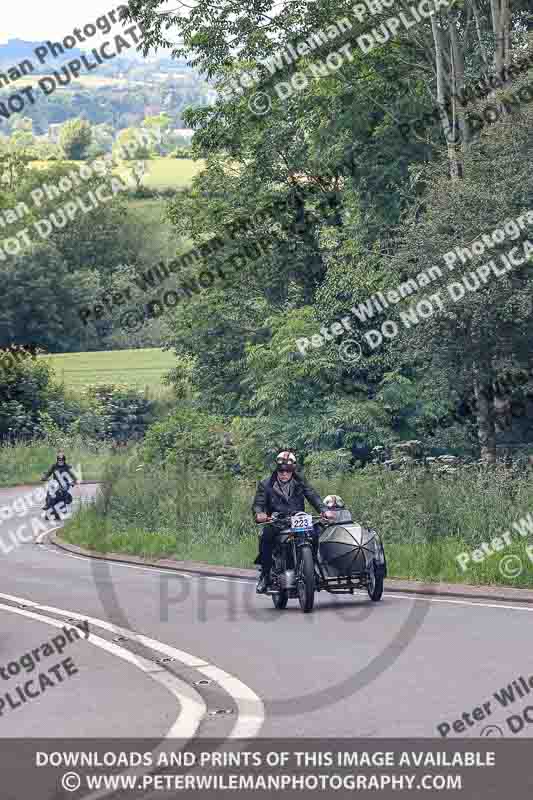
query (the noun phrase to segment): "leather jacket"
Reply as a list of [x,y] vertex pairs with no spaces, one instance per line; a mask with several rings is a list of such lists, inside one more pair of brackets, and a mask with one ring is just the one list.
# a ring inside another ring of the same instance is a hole
[[305,499],[320,513],[327,509],[317,492],[298,473],[294,473],[292,479],[292,490],[290,496],[284,494],[278,485],[277,473],[275,470],[271,476],[259,482],[257,488],[252,507],[253,514],[264,513],[270,515],[274,512],[282,514],[293,514],[305,510]]

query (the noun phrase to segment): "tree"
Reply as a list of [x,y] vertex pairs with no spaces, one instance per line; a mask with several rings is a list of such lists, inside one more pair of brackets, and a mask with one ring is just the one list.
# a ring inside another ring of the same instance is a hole
[[138,130],[133,128],[128,128],[120,133],[113,147],[113,155],[116,161],[120,163],[121,167],[131,179],[135,181],[136,189],[138,191],[142,183],[147,167],[146,163],[151,157],[150,149],[144,141]]
[[7,149],[0,152],[0,202],[4,192],[13,193],[25,182],[29,174],[29,157],[24,153],[14,151],[10,148],[8,143]]
[[[239,216],[253,220],[258,209],[268,209],[251,235],[268,241],[267,251],[253,260],[237,292],[229,282],[220,293],[213,288],[180,306],[169,317],[174,332],[168,341],[179,353],[195,357],[194,383],[209,410],[246,416],[243,426],[281,435],[284,430],[320,446],[359,449],[358,437],[371,443],[381,436],[409,435],[413,426],[425,427],[429,438],[441,422],[435,397],[419,392],[421,381],[440,386],[455,380],[455,393],[477,397],[475,423],[481,455],[488,461],[496,454],[491,390],[500,362],[521,363],[530,325],[529,283],[517,273],[517,287],[503,281],[501,294],[482,291],[463,306],[426,323],[427,338],[403,336],[356,365],[340,366],[335,342],[328,343],[316,358],[294,359],[294,331],[337,319],[377,291],[392,289],[458,244],[475,239],[487,226],[526,208],[530,179],[521,165],[530,164],[530,145],[516,114],[508,123],[502,162],[511,168],[490,173],[499,151],[487,145],[485,131],[477,144],[469,121],[479,110],[482,88],[466,101],[462,93],[484,71],[509,66],[525,43],[528,28],[524,0],[455,0],[364,55],[353,46],[352,58],[331,74],[318,68],[328,53],[339,49],[334,41],[289,65],[281,53],[345,14],[353,19],[347,38],[352,45],[370,26],[383,29],[391,14],[412,8],[406,0],[355,23],[350,2],[334,0],[300,6],[246,0],[237,7],[229,0],[199,0],[187,16],[165,9],[162,0],[130,0],[127,13],[143,27],[145,47],[170,45],[169,30],[183,40],[173,55],[185,55],[214,82],[221,95],[214,106],[186,111],[183,119],[195,132],[193,153],[207,163],[190,190],[172,202],[169,215],[179,232],[199,243],[213,236],[223,239],[229,223]],[[357,398],[341,398],[334,389],[323,393],[320,380],[327,364],[336,375],[350,377],[361,389]],[[432,112],[427,133],[402,143],[397,130],[403,116]],[[282,100],[271,84],[282,80],[288,87],[295,71],[311,72],[315,68],[314,80],[300,79],[298,87]],[[262,116],[249,113],[257,90],[270,93],[269,110]],[[237,93],[224,92],[245,70],[254,80]],[[335,432],[330,432],[314,399],[325,396]],[[263,61],[272,55],[279,70],[274,77]],[[274,212],[274,198],[286,198],[286,210]],[[245,245],[247,235],[235,237],[235,248]],[[457,128],[461,134],[456,141],[447,134]],[[504,202],[493,202],[496,187]],[[454,184],[461,201],[453,203]],[[443,104],[435,116],[434,101]],[[303,401],[295,410],[294,397]]]
[[[533,336],[533,318],[531,261],[504,273],[502,257],[516,245],[518,260],[524,256],[521,240],[528,236],[533,240],[533,225],[529,222],[522,233],[516,223],[508,231],[504,241],[464,264],[458,260],[452,271],[445,270],[443,279],[421,294],[420,299],[441,289],[444,309],[425,321],[413,323],[395,345],[404,361],[416,366],[426,385],[435,383],[448,385],[448,396],[467,401],[473,408],[480,454],[484,461],[493,462],[496,457],[496,408],[499,400],[496,388],[498,373],[502,366],[528,367],[530,359],[530,343]],[[532,125],[533,115],[530,111],[514,121],[511,137],[505,124],[498,124],[464,155],[465,175],[461,181],[449,181],[445,164],[433,165],[426,176],[430,187],[425,198],[424,218],[415,219],[414,212],[403,223],[397,255],[390,265],[393,273],[404,280],[419,273],[432,264],[441,264],[444,271],[443,254],[477,241],[527,212],[533,187],[528,155],[533,145]],[[446,286],[451,281],[461,283],[464,276],[469,290],[456,302],[451,302]],[[473,273],[492,259],[502,275],[490,272],[484,283]],[[399,304],[395,309],[405,311]]]
[[114,132],[112,126],[105,124],[94,125],[92,131],[92,139],[91,148],[94,148],[94,151],[109,153],[112,151],[114,136]]
[[11,355],[12,351],[4,351],[0,349],[0,357],[5,368],[0,370],[0,439],[23,437],[33,438],[45,432],[40,425],[40,412],[47,410],[49,402],[58,396],[57,388],[53,384],[52,370],[46,362],[28,355],[21,359],[13,359]]
[[79,118],[70,120],[63,125],[60,134],[60,144],[67,159],[79,161],[84,159],[88,148],[91,143],[92,137],[92,132],[90,123],[85,120]]
[[0,348],[16,344],[40,346],[50,352],[67,352],[80,344],[83,326],[77,310],[88,301],[96,277],[88,272],[69,272],[68,267],[52,245],[46,244],[35,248],[23,255],[11,258],[0,266],[0,275],[5,301],[0,311]]
[[154,149],[159,155],[167,154],[168,150],[172,120],[170,116],[164,112],[156,116],[146,117],[141,125],[151,131],[154,135]]

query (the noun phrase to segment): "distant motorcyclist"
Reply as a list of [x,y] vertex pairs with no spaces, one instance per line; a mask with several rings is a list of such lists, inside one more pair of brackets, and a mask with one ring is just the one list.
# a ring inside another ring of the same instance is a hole
[[69,489],[75,486],[78,481],[76,476],[72,468],[66,461],[64,450],[59,450],[56,457],[56,461],[41,478],[44,482],[53,476],[57,484],[56,491],[52,492],[48,489],[46,500],[42,510],[47,511],[52,508],[55,517],[58,521],[60,518],[55,508],[56,505],[62,502],[68,505],[72,503],[73,499]]
[[[266,523],[274,512],[284,515],[292,515],[305,510],[305,499],[327,519],[333,519],[333,513],[328,511],[317,492],[296,472],[297,460],[293,451],[287,450],[279,453],[276,459],[276,469],[270,476],[259,482],[252,508],[257,523]],[[266,524],[263,529],[259,545],[259,554],[255,562],[261,564],[261,573],[256,589],[257,593],[265,593],[269,587],[272,564],[272,557],[276,534],[279,534],[279,527],[272,524]]]

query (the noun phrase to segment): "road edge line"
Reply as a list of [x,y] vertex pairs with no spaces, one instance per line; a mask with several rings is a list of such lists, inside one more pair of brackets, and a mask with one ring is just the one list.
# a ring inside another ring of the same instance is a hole
[[[88,550],[64,541],[54,534],[49,534],[49,541],[59,549],[69,553],[97,560],[101,560],[128,565],[142,566],[147,568],[164,569],[176,572],[186,572],[205,577],[215,577],[236,578],[248,581],[255,581],[257,574],[255,570],[204,564],[200,562],[182,561],[173,562],[167,559],[156,561],[149,561],[137,556],[113,553],[107,554]],[[499,587],[493,592],[487,591],[488,587],[457,584],[458,590],[449,584],[444,585],[410,581],[388,577],[385,589],[386,593],[413,594],[425,596],[433,596],[454,597],[471,600],[475,599],[502,602],[514,602],[533,604],[533,590]],[[403,582],[404,586],[391,585],[391,581]]]

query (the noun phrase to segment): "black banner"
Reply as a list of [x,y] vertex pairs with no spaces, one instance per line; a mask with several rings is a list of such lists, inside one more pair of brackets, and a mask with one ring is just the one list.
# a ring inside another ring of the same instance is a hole
[[340,739],[334,740],[312,739],[291,740],[275,739],[231,740],[195,739],[192,743],[175,740],[121,739],[3,739],[0,755],[3,800],[58,800],[107,797],[113,799],[259,797],[282,791],[285,797],[333,797],[372,796],[387,800],[397,796],[424,798],[430,797],[501,800],[512,792],[513,800],[530,800],[533,790],[533,778],[529,770],[531,739],[508,740],[493,737],[448,741],[433,739]]

